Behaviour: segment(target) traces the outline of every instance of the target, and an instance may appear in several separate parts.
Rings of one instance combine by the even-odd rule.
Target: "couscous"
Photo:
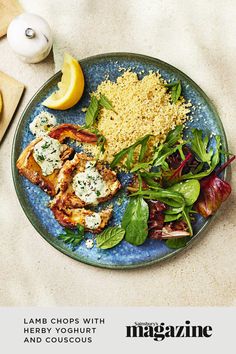
[[[100,133],[106,137],[105,152],[102,158],[110,163],[113,159],[114,155],[123,149],[128,147],[147,134],[153,135],[149,140],[146,158],[151,154],[153,145],[156,145],[165,140],[167,133],[178,125],[185,123],[188,118],[191,104],[182,97],[174,104],[171,99],[171,95],[168,90],[163,79],[158,72],[150,72],[140,80],[137,74],[128,70],[114,82],[106,80],[101,83],[93,94],[98,97],[102,94],[106,96],[112,104],[114,110],[101,109],[97,119],[96,126]],[[86,144],[85,148],[94,154],[96,154],[95,148],[90,145]]]

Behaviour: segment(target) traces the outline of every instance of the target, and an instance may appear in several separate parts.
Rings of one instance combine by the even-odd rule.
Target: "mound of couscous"
[[[172,102],[170,93],[164,84],[165,83],[160,74],[151,72],[139,80],[137,74],[128,70],[114,82],[106,80],[101,83],[93,94],[99,97],[100,93],[106,96],[112,104],[114,111],[102,108],[97,119],[96,126],[99,131],[106,139],[105,152],[103,156],[104,160],[111,162],[115,154],[134,143],[140,138],[148,134],[154,135],[149,139],[146,159],[149,158],[154,146],[164,141],[168,132],[177,126],[186,122],[191,104],[186,102],[182,96],[176,103]],[[89,145],[84,148],[89,149]]]

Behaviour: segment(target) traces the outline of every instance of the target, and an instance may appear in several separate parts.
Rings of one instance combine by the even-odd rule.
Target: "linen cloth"
[[[0,297],[1,305],[13,305],[116,306],[220,306],[236,304],[236,275],[235,194],[236,186],[234,165],[231,183],[234,190],[228,201],[224,203],[219,214],[199,240],[192,247],[173,259],[147,268],[124,271],[118,271],[94,268],[74,261],[55,250],[40,237],[23,214],[14,192],[10,174],[10,151],[13,135],[20,112],[39,86],[53,74],[53,64],[50,58],[41,64],[29,65],[20,63],[9,48],[5,38],[0,43],[1,60],[0,69],[7,71],[26,84],[28,88],[20,110],[1,148],[0,165],[0,189],[1,197],[4,202],[0,217],[2,240],[0,263],[0,276],[1,280]],[[105,52],[126,51],[150,55],[168,62],[183,71],[199,84],[215,103],[223,122],[227,134],[230,150],[236,151],[236,126],[235,122],[236,104],[236,68],[235,64],[236,42],[236,2],[228,0],[178,0],[132,0],[128,1],[96,0],[34,0],[20,0],[26,10],[43,16],[50,24],[54,37],[54,49],[55,71],[59,69],[63,58],[63,54],[66,50],[79,59],[92,55]]]

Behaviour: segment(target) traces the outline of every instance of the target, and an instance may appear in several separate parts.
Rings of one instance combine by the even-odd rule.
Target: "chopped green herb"
[[[42,149],[47,149],[50,145],[50,143],[49,142],[45,142],[45,143],[46,144],[42,145]]]
[[[113,107],[111,103],[105,95],[101,94],[100,97],[99,101],[99,105],[109,110],[111,110],[115,112]]]
[[[94,124],[99,112],[99,102],[95,96],[92,96],[91,99],[91,101],[88,108],[86,112],[85,119],[85,123],[87,128],[91,127]]]
[[[84,226],[83,226],[79,224],[77,226],[77,233],[74,232],[70,229],[66,229],[65,227],[65,234],[60,234],[58,238],[59,239],[63,241],[67,244],[71,244],[74,250],[81,242],[84,238]]]
[[[42,155],[37,155],[38,160],[40,161],[44,161],[45,159],[46,158]]]
[[[111,103],[106,97],[106,96],[101,94],[99,100],[94,96],[91,97],[91,100],[86,112],[85,119],[85,127],[87,128],[91,128],[95,122],[98,116],[100,107],[103,107],[109,110],[114,110]]]
[[[104,153],[105,151],[105,147],[106,139],[102,134],[98,134],[97,147],[98,145],[100,149],[99,150],[99,156],[100,154],[100,153]]]

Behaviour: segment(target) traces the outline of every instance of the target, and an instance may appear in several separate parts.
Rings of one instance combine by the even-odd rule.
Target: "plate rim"
[[[43,83],[30,99],[22,112],[16,127],[12,143],[11,156],[11,169],[14,186],[19,202],[26,216],[36,231],[53,247],[65,255],[75,260],[91,266],[108,269],[126,270],[131,269],[145,267],[165,261],[178,255],[183,253],[192,246],[193,243],[202,236],[203,232],[217,215],[219,210],[212,216],[207,219],[205,223],[183,248],[177,249],[170,253],[160,258],[149,261],[143,261],[137,264],[124,265],[110,264],[112,265],[104,264],[100,264],[77,255],[71,250],[63,248],[59,243],[55,242],[55,237],[51,236],[51,238],[43,232],[43,228],[38,226],[30,216],[27,204],[20,191],[18,188],[17,178],[19,173],[16,167],[16,161],[18,157],[16,154],[16,143],[20,126],[24,122],[24,118],[33,101],[43,89],[59,76],[61,75],[61,69]],[[196,82],[183,72],[174,66],[164,61],[154,57],[142,54],[127,52],[112,52],[110,53],[106,53],[89,56],[78,61],[82,64],[99,59],[111,59],[119,57],[123,57],[126,59],[143,59],[168,69],[184,77],[204,99],[207,103],[212,111],[221,131],[224,146],[228,149],[228,144],[226,135],[223,124],[216,108],[212,101]],[[228,180],[228,170],[226,169],[223,173],[223,179]]]

